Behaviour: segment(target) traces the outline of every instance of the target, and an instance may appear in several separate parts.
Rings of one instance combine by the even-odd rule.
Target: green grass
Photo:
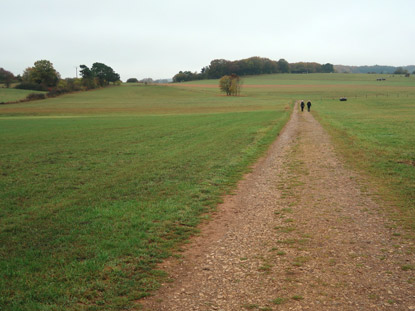
[[[287,303],[287,298],[279,297],[277,298],[272,300],[272,303],[276,305],[280,305],[285,303],[286,301]]]
[[[376,82],[377,75],[317,74],[313,75],[268,75],[245,78],[241,97],[225,97],[218,92],[217,81],[200,81],[169,86],[144,86],[130,85],[61,96],[56,98],[26,103],[0,106],[0,310],[116,310],[131,307],[135,299],[148,295],[166,276],[154,266],[168,256],[192,233],[203,214],[215,208],[224,193],[230,192],[240,177],[274,139],[287,119],[290,110],[289,103],[297,99],[313,100],[312,110],[332,135],[337,148],[354,167],[366,173],[379,186],[381,198],[399,205],[405,222],[415,229],[414,204],[414,148],[415,86],[414,77],[386,76],[387,81]],[[280,240],[285,244],[302,244],[308,241],[304,240]],[[345,103],[337,101],[342,95],[350,99]]]
[[[11,88],[1,88],[0,86],[0,103],[15,102],[26,98],[28,94],[35,93],[45,93],[43,92],[27,90],[23,90]]]
[[[162,115],[212,113],[218,113],[265,110],[273,110],[278,109],[287,104],[287,100],[275,98],[275,94],[268,96],[263,95],[255,96],[225,97],[221,95],[216,88],[212,89],[201,89],[160,86],[124,85],[120,87],[113,87],[85,92],[68,94],[54,98],[30,102],[20,105],[8,105],[0,106],[0,117],[21,116],[74,116],[133,115]]]
[[[196,227],[203,214],[215,208],[224,193],[229,192],[254,160],[260,155],[275,138],[289,115],[286,104],[268,103],[274,110],[249,109],[236,98],[227,98],[203,93],[195,98],[194,92],[165,87],[121,87],[64,96],[39,102],[1,106],[0,111],[0,169],[0,310],[116,310],[131,307],[135,300],[147,295],[167,276],[154,266],[168,256],[191,234],[196,232]],[[164,109],[172,110],[183,111],[183,114],[165,114]],[[210,109],[217,113],[201,113]]]
[[[327,100],[316,103],[317,116],[328,129],[335,139],[339,151],[343,153],[351,165],[366,173],[379,190],[379,194],[388,202],[400,208],[400,213],[397,218],[404,221],[407,226],[415,230],[415,189],[414,185],[415,175],[415,95],[399,96],[399,93],[393,93],[389,90],[389,96],[352,99],[344,103],[334,100]]]
[[[415,265],[404,265],[400,268],[404,271],[411,271],[415,270]]]
[[[293,300],[300,301],[304,299],[304,297],[300,295],[295,295],[291,297]]]
[[[254,76],[245,78],[244,81],[245,85],[253,84],[254,85],[300,85],[300,87],[306,85],[358,85],[391,86],[395,85],[402,86],[402,85],[411,86],[415,83],[415,77],[413,76],[408,78],[401,75],[379,74],[336,74],[277,74]],[[376,81],[377,78],[385,78],[385,81]]]
[[[301,88],[310,86],[317,87],[323,85],[342,86],[356,86],[360,85],[369,86],[373,86],[382,88],[386,86],[414,86],[415,82],[415,76],[413,75],[408,78],[401,75],[379,74],[338,74],[334,73],[332,74],[274,74],[254,76],[246,76],[242,77],[242,87],[252,85],[285,86],[292,86],[301,92]],[[217,80],[203,80],[176,84],[179,86],[182,85],[210,85],[215,86],[218,84]],[[386,81],[376,81],[377,78],[384,78]]]

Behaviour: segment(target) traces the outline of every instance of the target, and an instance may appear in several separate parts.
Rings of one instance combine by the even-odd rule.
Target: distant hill
[[[414,72],[415,68],[415,65],[405,66],[393,67],[395,66],[384,66],[380,65],[368,66],[352,66],[338,65],[334,65],[334,68],[335,72],[344,73],[375,73],[379,74],[383,73],[388,74],[393,74],[397,68],[401,67],[402,68],[410,73]]]

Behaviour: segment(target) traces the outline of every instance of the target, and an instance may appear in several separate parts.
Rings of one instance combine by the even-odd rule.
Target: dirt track
[[[381,209],[374,201],[370,193],[361,190],[363,186],[358,176],[345,167],[335,154],[328,135],[310,113],[295,110],[292,118],[265,157],[256,164],[252,172],[241,181],[234,195],[226,197],[212,221],[202,227],[202,234],[192,240],[186,249],[181,260],[168,260],[162,268],[170,272],[173,282],[166,284],[151,298],[141,301],[145,310],[221,310],[225,311],[234,310],[415,310],[415,296],[414,245],[382,215]]]

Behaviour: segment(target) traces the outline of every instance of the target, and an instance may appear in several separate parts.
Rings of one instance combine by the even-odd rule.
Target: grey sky
[[[180,70],[198,71],[212,60],[218,58],[233,60],[256,56],[265,57],[276,60],[283,58],[290,62],[305,61],[350,65],[415,65],[415,24],[413,20],[415,0],[350,0],[346,1],[326,0],[294,0],[284,1],[258,0],[254,1],[220,0],[201,1],[191,0],[117,0],[0,0],[0,26],[1,32],[0,66],[18,75],[37,60],[44,59],[50,60],[63,77],[75,77],[75,67],[84,64],[90,66],[95,62],[103,62],[120,74],[123,80],[132,77],[170,78]]]

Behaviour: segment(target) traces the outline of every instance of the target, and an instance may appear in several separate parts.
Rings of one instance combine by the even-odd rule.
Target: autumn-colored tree
[[[22,82],[28,83],[26,82],[32,82],[31,77],[31,73],[33,69],[33,67],[27,67],[24,71],[22,75]]]
[[[53,65],[50,61],[46,60],[40,60],[35,62],[33,67],[29,67],[24,70],[22,77],[22,83],[15,88],[18,88],[36,90],[41,90],[45,91],[56,87],[60,79],[60,74],[54,69]]]
[[[222,77],[219,81],[219,86],[221,91],[225,93],[226,93],[227,97],[232,95],[236,96],[240,93],[240,89],[241,81],[239,76],[235,74],[231,74],[233,75],[226,75]]]
[[[0,68],[0,83],[4,83],[7,88],[9,88],[11,83],[15,78],[13,74],[9,71],[6,70],[2,68]]]
[[[54,69],[53,65],[50,61],[46,60],[39,60],[34,63],[34,67],[31,68],[29,76],[30,80],[35,83],[39,84],[46,88],[49,87],[55,87],[60,79],[60,74]]]

